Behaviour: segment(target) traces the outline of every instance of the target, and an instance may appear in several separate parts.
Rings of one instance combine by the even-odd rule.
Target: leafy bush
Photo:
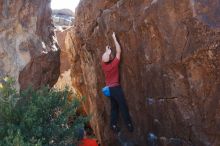
[[[88,121],[87,117],[78,115],[77,110],[80,106],[80,101],[75,98],[71,101],[67,100],[69,96],[75,96],[67,89],[63,91],[58,91],[54,89],[50,89],[46,87],[36,91],[30,88],[25,91],[18,93],[13,86],[14,80],[9,78],[4,78],[3,83],[0,83],[0,146],[47,146],[51,145],[56,146],[75,145],[77,141],[75,131],[79,128],[84,126],[84,123]],[[70,118],[72,120],[70,123]]]

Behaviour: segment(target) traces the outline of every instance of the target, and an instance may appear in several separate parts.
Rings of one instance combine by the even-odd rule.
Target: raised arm
[[[112,35],[115,45],[116,49],[116,57],[120,60],[121,53],[121,49],[120,45],[117,40],[115,33],[114,31]]]

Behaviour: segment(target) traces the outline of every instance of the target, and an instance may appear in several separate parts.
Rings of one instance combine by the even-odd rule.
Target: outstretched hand
[[[116,39],[116,36],[114,31],[112,35],[113,39]]]

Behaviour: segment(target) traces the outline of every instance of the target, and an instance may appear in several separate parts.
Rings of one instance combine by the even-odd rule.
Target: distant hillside
[[[52,15],[53,21],[56,27],[57,26],[69,26],[73,25],[74,18],[74,14],[72,10],[68,9],[62,9],[58,10],[56,9],[52,11]]]
[[[66,15],[74,17],[72,16],[74,16],[74,12],[72,10],[68,9],[56,9],[52,10],[52,15]]]

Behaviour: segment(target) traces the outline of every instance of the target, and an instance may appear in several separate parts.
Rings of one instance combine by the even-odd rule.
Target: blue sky
[[[75,11],[75,9],[77,6],[80,0],[51,0],[51,8],[54,9],[60,9],[67,8],[72,10]]]

